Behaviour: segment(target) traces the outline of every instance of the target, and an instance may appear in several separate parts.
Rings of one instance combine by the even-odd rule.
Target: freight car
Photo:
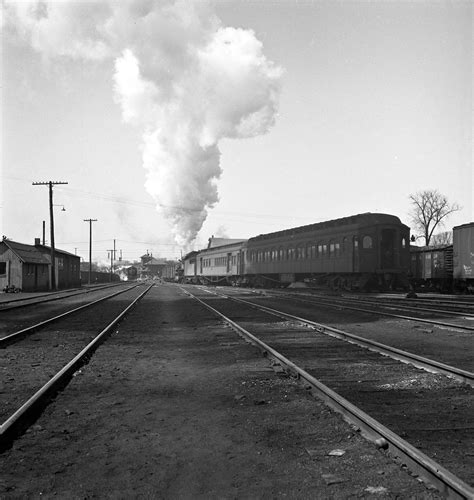
[[[427,247],[421,247],[411,246],[410,280],[416,291],[436,291],[448,293],[474,293],[474,223],[453,227],[453,244]]]
[[[179,277],[181,276],[182,272],[182,267],[180,262],[176,261],[167,261],[165,265],[162,270],[162,274],[161,276],[164,281],[171,282],[179,281]]]
[[[455,291],[474,293],[474,221],[463,225],[457,226],[453,228],[453,278]]]
[[[184,263],[184,276],[197,282],[206,283],[263,286],[285,286],[294,282],[303,282],[335,288],[358,289],[387,289],[404,288],[408,286],[407,275],[410,263],[409,246],[410,237],[409,228],[393,215],[368,213],[257,236],[246,240],[236,240],[231,245],[211,246],[190,256]]]
[[[451,292],[453,287],[453,245],[440,245],[442,246],[422,247],[411,246],[410,250],[411,256],[411,260],[410,273],[411,283],[415,290],[420,291],[424,290],[428,291]]]

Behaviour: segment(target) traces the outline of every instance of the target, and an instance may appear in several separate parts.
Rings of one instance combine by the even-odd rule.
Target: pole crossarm
[[[60,181],[48,181],[44,182],[33,182],[32,185],[51,185],[49,184],[55,185],[64,184],[68,184],[68,182]]]

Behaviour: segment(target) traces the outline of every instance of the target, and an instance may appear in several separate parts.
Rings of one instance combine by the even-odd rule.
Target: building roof
[[[43,245],[30,245],[5,239],[1,242],[5,244],[20,258],[21,262],[37,264],[50,264],[51,262],[50,253],[51,247]],[[71,256],[80,259],[80,257],[68,252],[55,248],[55,253],[58,254]]]
[[[166,263],[166,259],[159,259],[152,257],[154,258],[152,258],[146,262],[144,264],[145,267],[152,265],[165,265]]]
[[[16,254],[21,261],[25,263],[44,264],[50,264],[51,260],[50,256],[43,253],[37,247],[9,240],[4,239],[2,242]]]
[[[55,246],[55,253],[68,256],[73,257],[80,259],[80,256],[71,253],[57,248]],[[51,247],[44,245],[39,244],[41,245],[35,245],[35,248],[37,248],[44,252],[49,252],[51,251]]]

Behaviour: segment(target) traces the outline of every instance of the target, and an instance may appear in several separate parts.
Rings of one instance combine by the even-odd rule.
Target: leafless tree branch
[[[448,198],[436,190],[431,189],[418,192],[409,196],[412,205],[412,209],[410,215],[415,230],[422,234],[425,239],[425,245],[429,245],[434,232],[435,228],[444,224],[444,219],[452,213],[462,208],[456,203],[449,203]]]

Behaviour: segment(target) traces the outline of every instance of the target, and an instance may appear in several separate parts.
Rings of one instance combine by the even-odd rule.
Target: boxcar
[[[454,227],[453,230],[453,277],[456,290],[474,293],[474,222]]]
[[[433,290],[447,292],[452,291],[453,279],[453,245],[440,245],[442,246],[424,247],[420,247],[412,246],[410,250],[411,256],[411,263],[410,267],[412,282],[416,289],[424,288],[428,290]]]

